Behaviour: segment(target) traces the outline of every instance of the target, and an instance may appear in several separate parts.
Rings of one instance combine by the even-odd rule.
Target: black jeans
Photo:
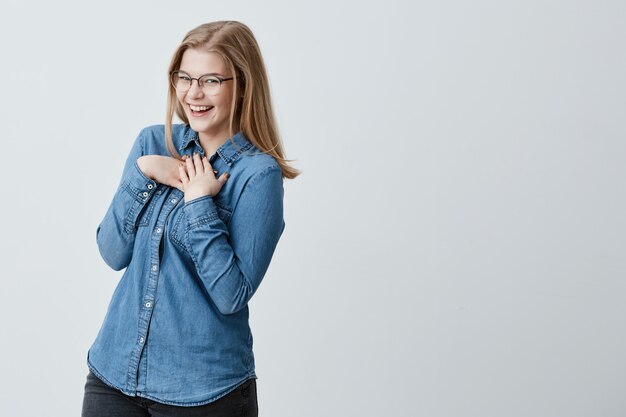
[[[192,417],[258,417],[258,410],[256,386],[256,382],[254,378],[247,380],[233,391],[217,400],[206,405],[187,407],[167,405],[140,397],[134,397],[128,396],[104,383],[91,372],[88,373],[86,382],[82,410],[82,417],[147,417],[151,416],[160,417]]]

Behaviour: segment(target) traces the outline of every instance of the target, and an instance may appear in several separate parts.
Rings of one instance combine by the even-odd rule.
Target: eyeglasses
[[[177,71],[173,71],[170,75],[170,80],[173,87],[180,92],[185,92],[189,90],[194,80],[196,80],[200,89],[202,89],[205,94],[211,95],[215,95],[219,93],[222,82],[232,80],[234,77],[224,78],[212,75],[204,75],[198,78],[194,78],[185,72]]]

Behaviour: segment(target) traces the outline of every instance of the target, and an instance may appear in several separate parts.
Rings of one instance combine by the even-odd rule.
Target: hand
[[[180,179],[178,168],[180,160],[169,156],[153,155],[145,155],[137,158],[137,163],[144,174],[149,178],[159,183],[177,188],[182,191],[184,191],[182,182]]]
[[[185,202],[208,195],[214,196],[217,195],[228,178],[229,174],[225,172],[217,179],[213,170],[206,156],[201,159],[198,153],[194,153],[193,157],[184,156],[185,164],[179,164],[179,175],[182,182]]]

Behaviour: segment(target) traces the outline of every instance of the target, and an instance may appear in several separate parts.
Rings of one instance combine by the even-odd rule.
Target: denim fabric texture
[[[165,146],[164,124],[145,127],[136,138],[125,164],[121,180],[105,215],[96,232],[97,245],[104,261],[114,270],[125,270],[114,292],[101,328],[87,355],[87,366],[98,378],[127,395],[141,397],[172,405],[193,406],[207,404],[227,394],[248,378],[256,378],[252,335],[248,320],[249,312],[247,304],[261,283],[285,226],[283,218],[283,182],[280,167],[272,156],[262,153],[239,131],[208,157],[217,177],[229,171],[230,177],[216,196],[204,196],[184,203],[184,192],[156,182],[144,176],[136,161],[140,156],[153,154],[169,156]],[[178,124],[173,126],[173,142],[181,155],[197,153],[205,156],[197,135],[188,125]]]

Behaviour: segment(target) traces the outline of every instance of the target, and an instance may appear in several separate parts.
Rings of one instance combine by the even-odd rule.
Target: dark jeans
[[[147,417],[151,416],[162,417],[178,416],[183,417],[192,416],[201,417],[258,417],[258,410],[256,386],[256,382],[254,378],[248,380],[231,392],[215,401],[205,405],[189,407],[167,405],[143,398],[128,396],[104,383],[91,372],[88,373],[86,383],[82,411],[82,417]]]

